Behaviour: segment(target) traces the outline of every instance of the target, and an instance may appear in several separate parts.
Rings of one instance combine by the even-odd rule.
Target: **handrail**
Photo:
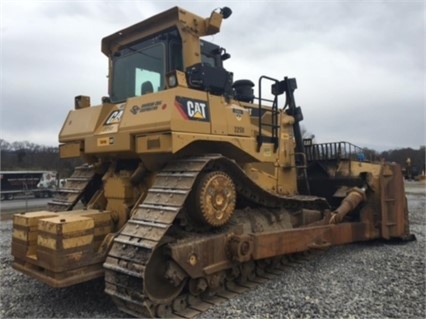
[[[262,81],[263,79],[271,81],[276,85],[279,81],[273,78],[266,76],[262,75],[259,79],[258,86],[258,109],[259,113],[258,124],[257,147],[257,152],[259,152],[262,145],[265,141],[274,143],[274,153],[278,147],[278,127],[279,129],[278,120],[278,116],[279,112],[278,107],[278,96],[274,93],[274,100],[262,99]],[[271,113],[271,123],[262,122],[262,104],[263,100],[264,101],[272,102],[272,106],[270,110],[268,109],[263,109]],[[271,128],[271,137],[262,135],[262,126],[267,126]]]
[[[348,142],[341,141],[341,142],[322,143],[309,145],[305,145],[305,149],[306,155],[308,161],[321,160],[335,160],[348,159],[362,161],[372,161],[372,156],[371,152],[363,148]]]

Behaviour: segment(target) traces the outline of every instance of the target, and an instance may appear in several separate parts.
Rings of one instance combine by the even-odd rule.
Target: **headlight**
[[[171,88],[176,86],[177,85],[177,81],[176,74],[174,73],[169,75],[167,80],[168,82],[168,86]]]

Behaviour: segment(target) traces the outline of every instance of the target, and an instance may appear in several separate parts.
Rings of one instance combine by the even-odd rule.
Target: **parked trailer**
[[[33,195],[36,197],[52,197],[57,190],[58,187],[57,182],[57,171],[0,171],[1,187],[0,192],[1,196],[1,200],[11,200],[20,195]]]

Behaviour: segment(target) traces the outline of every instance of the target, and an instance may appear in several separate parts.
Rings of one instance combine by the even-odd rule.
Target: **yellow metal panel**
[[[13,223],[15,224],[13,225],[28,226],[34,226],[36,227],[38,223],[38,220],[42,218],[53,217],[58,216],[58,214],[56,213],[45,211],[40,211],[36,212],[32,212],[21,214],[15,214],[13,218],[14,219]]]
[[[209,95],[210,108],[211,120],[212,118],[211,125],[211,130],[212,134],[226,135],[228,132],[228,125],[227,116],[228,115],[224,114],[225,108],[225,102],[223,97],[219,96]]]
[[[94,222],[92,218],[83,217],[79,216],[65,216],[63,213],[61,216],[53,217],[55,218],[40,219],[38,226],[39,230],[45,232],[55,234],[64,234],[86,230],[94,227]]]
[[[350,165],[351,171],[351,175],[354,176],[359,176],[360,173],[364,172],[368,172],[372,174],[374,176],[379,176],[382,168],[382,166],[376,163],[372,163],[355,161],[351,161]]]
[[[178,23],[179,16],[178,13],[180,9],[177,7],[168,10],[136,24],[114,33],[102,39],[102,51],[105,55],[110,56],[110,54],[119,48],[147,36],[167,29]]]
[[[178,87],[160,92],[130,99],[127,104],[123,113],[119,128],[119,132],[130,132],[136,135],[139,133],[145,134],[153,132],[170,132],[168,131],[196,132],[209,134],[211,130],[210,109],[206,92],[192,90],[182,87]]]
[[[149,94],[142,96],[129,99],[124,111],[119,127],[119,132],[131,131],[132,133],[145,132],[166,131],[170,130],[170,121],[173,110],[173,98],[169,91],[164,91],[153,94]]]
[[[203,141],[211,141],[226,142],[235,145],[238,149],[242,150],[258,161],[267,162],[276,162],[277,158],[277,153],[273,152],[273,143],[263,143],[263,144],[259,152],[256,151],[257,145],[256,139],[253,137],[242,137],[221,135],[199,134],[195,134],[179,132],[180,133],[172,133],[172,140],[173,152],[182,148],[188,145],[193,142],[202,140]]]
[[[93,234],[87,235],[71,238],[64,239],[59,237],[52,237],[41,233],[38,237],[37,242],[38,246],[48,248],[54,250],[58,250],[74,248],[79,247],[86,246],[92,243],[94,238]]]
[[[68,249],[77,247],[89,245],[93,240],[94,237],[93,234],[91,235],[87,235],[74,238],[64,239],[63,240],[63,247],[64,249]]]
[[[251,127],[251,120],[248,110],[243,107],[233,103],[229,104],[226,102],[223,96],[209,95],[210,108],[212,128],[212,134],[227,135],[248,136],[252,136]]]
[[[248,163],[242,166],[243,168],[249,178],[255,183],[262,186],[262,188],[266,189],[272,192],[277,192],[276,185],[277,185],[276,168],[273,163],[260,163],[257,162],[253,163]]]
[[[212,106],[208,99],[207,92],[200,91],[179,87],[172,90],[171,91],[174,97],[173,104],[173,110],[171,122],[171,130],[177,132],[194,132],[204,134],[211,134],[211,110]]]
[[[132,198],[133,194],[133,188],[130,182],[130,181],[129,177],[125,178],[124,178],[117,176],[113,176],[108,178],[104,184],[104,193],[107,198],[120,198],[124,199],[127,198]]]
[[[61,219],[65,219],[66,221],[70,220],[70,217],[78,219],[85,218],[93,219],[94,223],[94,233],[95,237],[99,236],[103,236],[113,231],[114,223],[110,211],[102,211],[91,209],[87,210],[78,210],[55,214],[53,215]],[[26,235],[20,234],[18,239]],[[71,236],[73,233],[68,233],[65,235]],[[78,232],[84,231],[84,229],[80,229],[82,230]]]
[[[36,229],[21,229],[13,228],[12,237],[26,242],[31,242],[36,240],[37,238],[37,234]]]
[[[95,106],[86,108],[70,111],[64,123],[59,135],[59,140],[62,144],[68,141],[74,141],[83,137],[94,133],[96,128],[99,124],[99,122],[105,115],[103,114],[109,112],[109,108],[102,106]]]
[[[140,136],[136,138],[136,143],[135,147],[138,154],[147,153],[172,152],[172,140],[170,134],[151,134],[153,135]]]
[[[82,142],[71,142],[73,143],[68,143],[60,145],[59,148],[60,158],[71,158],[80,157],[81,153],[83,149]]]
[[[109,222],[112,221],[111,212],[107,211],[92,210],[88,209],[89,210],[80,210],[78,211],[80,216],[85,217],[91,218],[94,220],[95,224],[95,226],[99,223]]]
[[[90,154],[109,152],[134,152],[134,138],[130,134],[126,132],[127,133],[109,134],[106,136],[87,136],[85,139],[85,153]]]

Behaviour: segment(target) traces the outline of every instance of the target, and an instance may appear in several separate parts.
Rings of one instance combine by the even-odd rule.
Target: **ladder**
[[[277,90],[273,89],[275,87],[281,82],[270,77],[264,76],[259,77],[259,83],[258,87],[259,91],[258,100],[258,134],[256,138],[257,142],[257,152],[260,152],[261,147],[263,143],[274,143],[274,152],[276,152],[278,145],[278,128],[279,130],[278,117],[279,113],[278,106],[278,97]],[[262,98],[262,80],[267,80],[275,82],[272,86],[273,100]],[[267,108],[262,108],[262,102],[272,102],[272,106],[271,109]],[[271,131],[271,136],[262,134],[262,129],[268,127]],[[266,121],[262,118],[268,118],[264,116],[266,111],[271,113],[270,121]]]

